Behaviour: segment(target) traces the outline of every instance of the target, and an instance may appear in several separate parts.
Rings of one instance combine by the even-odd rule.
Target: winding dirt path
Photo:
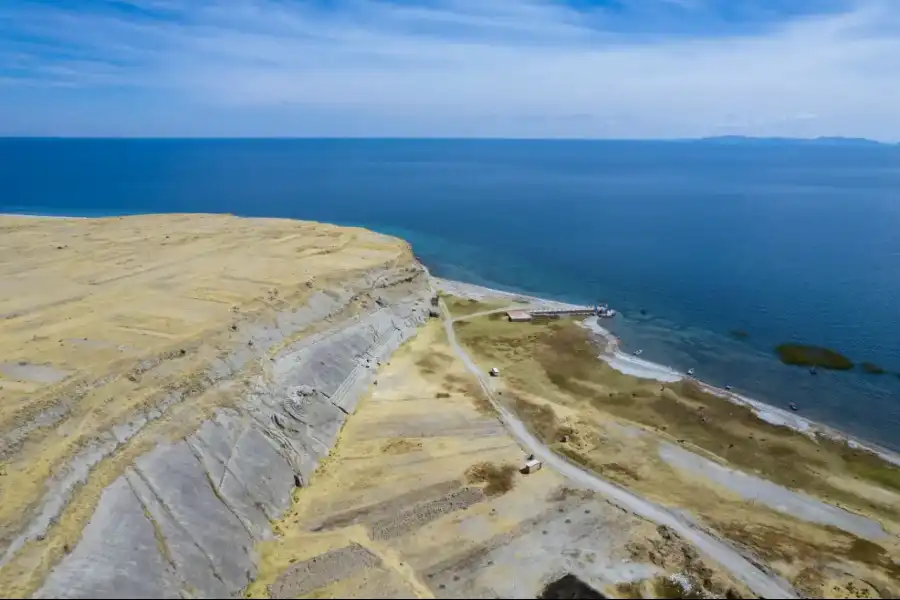
[[[441,299],[440,306],[444,328],[451,347],[467,368],[476,378],[505,427],[523,448],[542,460],[546,465],[569,479],[579,486],[600,493],[621,507],[648,520],[670,528],[716,561],[754,592],[764,598],[798,598],[791,585],[776,576],[766,572],[748,560],[726,542],[713,536],[668,510],[603,479],[597,475],[558,455],[531,434],[521,420],[497,401],[489,379],[456,340],[453,325],[455,321],[493,313],[503,312],[509,309],[498,309],[477,313],[454,319]]]

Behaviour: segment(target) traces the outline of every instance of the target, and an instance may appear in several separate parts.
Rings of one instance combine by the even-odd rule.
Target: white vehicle
[[[499,375],[499,371],[496,367],[492,367],[489,372],[492,377],[495,377]]]
[[[542,462],[538,460],[532,458],[532,459],[527,460],[521,471],[524,474],[528,474],[536,472],[542,468]]]

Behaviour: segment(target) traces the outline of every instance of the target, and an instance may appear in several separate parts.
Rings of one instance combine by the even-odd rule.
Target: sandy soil
[[[161,440],[175,439],[192,431],[217,408],[230,405],[241,385],[241,377],[212,385],[204,374],[208,365],[229,349],[250,344],[243,335],[245,325],[266,322],[284,308],[300,306],[317,290],[329,290],[364,270],[413,260],[406,243],[364,230],[299,221],[246,219],[223,215],[154,215],[106,219],[57,219],[0,217],[0,351],[4,356],[0,371],[0,554],[0,588],[13,595],[32,591],[47,569],[74,546],[102,491],[136,458]],[[165,399],[175,390],[193,401],[170,406]],[[33,536],[23,538],[22,525],[29,519],[40,525]],[[328,323],[318,323],[303,332],[305,336]]]
[[[567,488],[561,477],[548,468],[526,476],[518,472],[525,455],[492,414],[477,385],[451,351],[438,321],[431,321],[379,371],[378,382],[343,429],[337,448],[315,475],[309,488],[296,491],[294,507],[277,526],[277,539],[259,546],[262,561],[257,581],[246,590],[246,596],[297,597],[538,597],[545,586],[569,573],[596,590],[615,595],[619,586],[641,589],[652,596],[659,581],[678,581],[722,594],[728,589],[739,595],[747,593],[670,532],[616,508],[590,492]]]

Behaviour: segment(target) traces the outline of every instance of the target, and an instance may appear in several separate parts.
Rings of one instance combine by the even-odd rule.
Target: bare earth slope
[[[255,543],[271,537],[270,523],[290,506],[292,488],[304,484],[327,453],[377,363],[396,349],[424,318],[428,279],[403,241],[363,230],[285,220],[251,220],[222,215],[166,215],[83,220],[0,217],[0,588],[9,596],[222,596],[237,593],[256,577]]]
[[[453,598],[537,598],[551,582],[572,577],[608,596],[672,597],[672,592],[733,597],[751,597],[750,591],[723,572],[713,559],[698,552],[670,529],[642,519],[589,490],[572,487],[567,478],[548,467],[528,475],[517,472],[525,454],[500,421],[476,381],[453,352],[439,320],[433,320],[379,368],[378,383],[362,400],[341,434],[334,451],[317,472],[310,487],[295,491],[295,503],[276,526],[277,538],[262,544],[259,577],[247,590],[247,596],[281,598],[307,597],[362,598],[384,597]]]

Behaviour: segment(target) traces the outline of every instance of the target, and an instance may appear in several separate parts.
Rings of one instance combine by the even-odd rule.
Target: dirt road
[[[556,454],[530,433],[522,421],[498,402],[488,378],[456,340],[453,326],[454,320],[442,299],[440,304],[445,331],[451,347],[472,374],[476,377],[503,424],[524,449],[541,459],[546,465],[569,479],[578,486],[598,492],[625,509],[658,524],[667,526],[718,562],[735,577],[743,582],[755,593],[765,598],[797,598],[796,594],[788,583],[760,569],[745,558],[725,541],[716,538],[702,531],[689,522],[660,506],[641,498]],[[501,312],[502,308],[485,313]],[[477,315],[468,315],[463,318],[471,318]]]

